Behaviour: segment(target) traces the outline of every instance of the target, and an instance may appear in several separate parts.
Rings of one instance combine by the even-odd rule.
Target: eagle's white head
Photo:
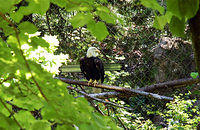
[[[97,57],[100,52],[96,47],[89,47],[87,51],[87,54],[86,55],[88,58],[93,57]]]

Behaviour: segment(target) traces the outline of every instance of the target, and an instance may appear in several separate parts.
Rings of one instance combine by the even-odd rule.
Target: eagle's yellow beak
[[[100,54],[101,53],[100,50],[96,49],[95,51],[99,53]]]

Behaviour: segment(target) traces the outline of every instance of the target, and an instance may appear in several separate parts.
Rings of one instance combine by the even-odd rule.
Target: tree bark
[[[194,17],[189,20],[189,24],[191,31],[192,38],[192,42],[194,54],[196,66],[196,68],[200,76],[200,8],[197,13]]]
[[[168,90],[167,89],[171,88],[176,89],[174,88],[190,85],[195,84],[200,82],[200,79],[198,78],[195,79],[191,78],[184,78],[186,79],[181,79],[170,81],[165,82],[151,85],[150,86],[146,86],[139,89],[139,90],[147,92],[152,92],[156,90],[164,89]]]
[[[146,96],[154,98],[161,100],[169,101],[173,101],[175,99],[173,98],[164,96],[152,93],[139,90],[127,88],[123,88],[118,86],[113,86],[102,84],[88,84],[88,82],[84,81],[80,81],[64,78],[58,77],[54,77],[57,79],[59,79],[64,82],[69,84],[78,85],[86,86],[91,87],[99,88],[103,89],[114,90],[114,91],[123,93],[123,94],[131,96],[132,95],[139,95]]]

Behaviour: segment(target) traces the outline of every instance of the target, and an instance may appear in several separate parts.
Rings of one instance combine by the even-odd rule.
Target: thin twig
[[[95,104],[91,99],[87,98],[87,99],[90,103],[92,106],[93,107],[102,115],[105,116],[105,114],[99,109],[98,105]]]
[[[99,109],[98,105],[97,105],[93,102],[94,101],[88,98],[87,99],[90,103],[92,106],[93,107],[102,115],[104,116],[105,114]],[[81,85],[77,85],[81,88],[82,91],[86,93],[86,92],[82,86]]]
[[[1,84],[9,80],[14,78],[15,77],[11,76],[7,78],[2,80],[0,83]]]
[[[128,130],[128,129],[124,124],[120,118],[121,117],[119,117],[115,114],[117,113],[115,109],[112,107],[112,109],[115,115],[116,118],[117,116],[117,119],[120,123],[124,129],[124,130]]]
[[[16,123],[20,128],[22,130],[23,129],[19,122],[18,122],[14,116],[11,111],[6,105],[0,97],[0,101],[2,104],[7,110],[10,114],[10,116],[11,114],[13,118]]]
[[[45,100],[48,102],[48,100],[42,90],[38,83],[33,75],[33,74],[27,60],[26,61],[26,57],[25,57],[21,48],[20,38],[19,37],[19,33],[17,29],[13,23],[1,12],[0,11],[0,16],[12,26],[15,32],[19,47],[19,48],[21,55],[23,58],[25,62],[25,64],[28,70],[31,74],[31,76],[38,89]]]
[[[89,101],[87,102],[90,102],[91,106],[95,108],[101,115],[106,115],[99,109],[98,105],[95,104],[92,99],[88,98],[85,98]],[[81,85],[77,85],[81,88],[82,91],[86,93],[86,92],[82,86]]]
[[[16,85],[20,93],[23,94],[21,87],[20,88],[19,84]]]
[[[66,87],[69,89],[74,90],[79,93],[83,94],[86,98],[90,98],[99,102],[114,106],[129,110],[133,111],[134,109],[127,107],[121,106],[115,103],[106,101],[93,97],[90,96],[86,93],[76,88],[69,86]]]
[[[110,116],[110,111],[108,106],[106,104],[105,107],[107,110],[107,115]]]

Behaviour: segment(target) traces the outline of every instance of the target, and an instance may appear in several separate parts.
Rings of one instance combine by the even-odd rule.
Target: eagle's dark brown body
[[[87,80],[88,80],[92,79],[93,81],[95,80],[99,81],[97,80],[101,80],[101,83],[103,83],[104,79],[104,67],[102,62],[101,59],[100,59],[97,57],[93,57],[87,58],[89,57],[83,57],[85,58],[81,58],[80,61],[80,68],[82,73],[83,73]]]

